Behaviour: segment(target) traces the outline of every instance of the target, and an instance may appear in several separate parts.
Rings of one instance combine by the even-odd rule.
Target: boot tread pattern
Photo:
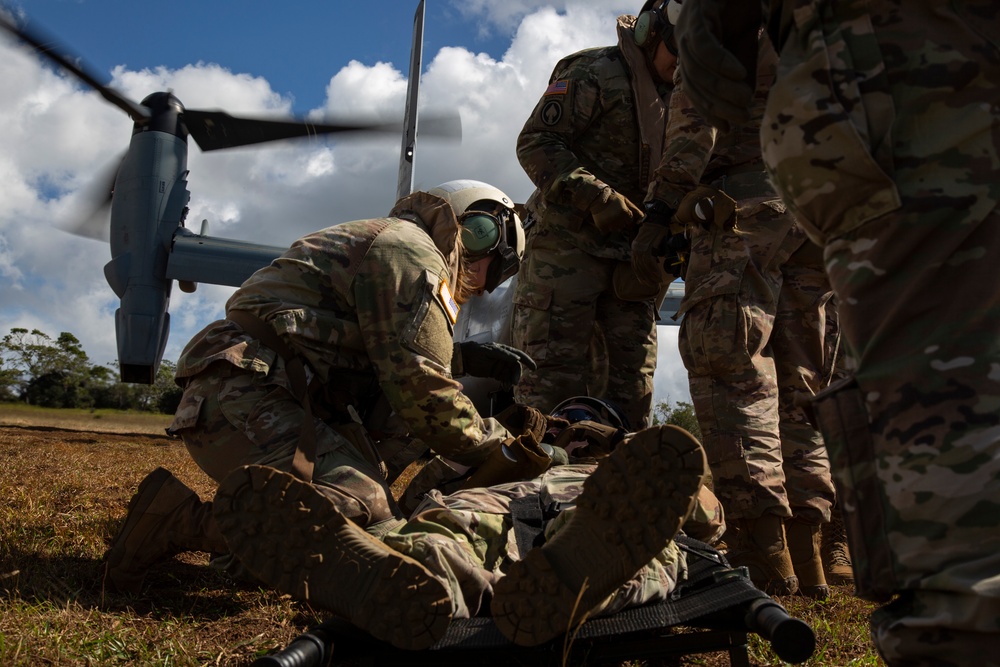
[[[668,545],[693,507],[696,494],[706,474],[706,460],[701,446],[689,433],[673,426],[661,426],[639,432],[624,446],[619,446],[584,483],[584,490],[577,500],[575,514],[566,526],[540,549],[533,550],[496,585],[492,609],[497,625],[508,638],[521,645],[537,645],[565,633]]]
[[[328,497],[291,475],[265,467],[248,466],[231,474],[221,485],[215,500],[215,516],[227,541],[241,562],[263,581],[297,598],[338,614],[379,639],[405,649],[427,649],[443,635],[450,621],[451,605],[446,588],[417,561],[393,551],[338,513]]]

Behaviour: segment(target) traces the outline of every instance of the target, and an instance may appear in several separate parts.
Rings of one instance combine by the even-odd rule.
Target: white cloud
[[[38,328],[54,336],[63,330],[76,334],[93,361],[102,364],[116,358],[113,317],[117,303],[102,274],[110,253],[106,245],[53,230],[80,220],[88,211],[85,194],[104,167],[127,147],[132,124],[124,113],[0,37],[0,79],[5,83],[0,102],[0,256],[0,336],[15,326]],[[516,0],[505,4],[477,0],[458,5],[485,30],[506,30],[511,42],[499,59],[459,45],[424,54],[425,72],[421,81],[421,112],[460,110],[463,127],[462,144],[419,138],[415,163],[415,188],[426,188],[461,176],[492,182],[520,202],[533,190],[515,158],[516,136],[538,98],[557,59],[581,48],[615,42],[614,16],[638,9],[637,2],[592,3],[579,0],[551,3]],[[203,153],[190,141],[188,186],[191,196],[188,226],[198,232],[202,219],[209,219],[210,234],[283,247],[304,233],[347,220],[387,214],[394,200],[401,139],[396,134],[382,137],[329,138]],[[136,71],[120,66],[112,71],[112,85],[137,102],[152,91],[170,90],[190,109],[223,109],[237,115],[281,115],[291,109],[291,100],[276,93],[264,78],[233,73],[215,64],[196,63],[174,70],[161,67]],[[408,63],[365,65],[353,60],[329,77],[326,103],[312,114],[402,116]],[[192,295],[175,288],[171,298],[171,335],[165,357],[175,360],[191,335],[220,314],[232,288],[203,285]],[[675,328],[661,328],[660,372],[657,377],[657,399],[687,400],[686,380],[676,357]]]

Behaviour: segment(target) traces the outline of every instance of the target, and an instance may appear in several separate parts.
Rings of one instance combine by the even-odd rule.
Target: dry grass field
[[[277,649],[324,618],[322,612],[252,583],[235,581],[208,567],[207,553],[184,553],[151,569],[141,595],[131,596],[104,589],[102,557],[123,516],[129,499],[142,478],[157,466],[164,466],[207,499],[214,491],[211,481],[190,461],[182,444],[163,435],[168,416],[35,410],[21,406],[0,405],[0,665],[245,665]],[[806,666],[883,665],[868,640],[867,619],[872,605],[853,597],[848,589],[837,589],[829,601],[816,603],[798,597],[776,598],[794,615],[808,622],[815,630],[819,646]],[[753,665],[781,665],[767,644],[751,634],[750,652]],[[706,654],[682,660],[681,665],[727,665],[726,654]]]

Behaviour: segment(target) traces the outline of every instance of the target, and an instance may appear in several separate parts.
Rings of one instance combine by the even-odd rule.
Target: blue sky
[[[243,115],[403,115],[416,0],[369,3],[334,1],[129,3],[109,0],[0,0],[0,5],[58,42],[114,87],[136,102],[158,90],[172,90],[188,108],[221,109]],[[116,301],[102,275],[110,254],[106,244],[58,232],[79,221],[92,185],[127,147],[132,124],[124,113],[13,42],[0,34],[0,200],[0,336],[13,327],[38,328],[54,337],[64,330],[77,335],[94,363],[108,363],[116,357],[113,329]],[[637,11],[641,1],[427,0],[420,110],[445,110],[462,115],[462,143],[418,139],[414,184],[420,190],[454,178],[472,178],[492,183],[522,202],[534,188],[517,163],[514,147],[518,132],[542,92],[555,61],[574,50],[615,42],[615,16]],[[192,142],[189,154],[190,228],[207,219],[211,235],[285,247],[302,234],[343,221],[387,214],[394,200],[400,148],[399,136],[301,141],[202,154]],[[175,289],[171,297],[171,333],[165,357],[174,360],[195,331],[221,315],[231,288],[202,284],[193,295]],[[676,353],[676,327],[662,327],[656,400],[688,400],[686,380]]]
[[[193,62],[216,63],[234,72],[249,72],[268,80],[275,92],[294,98],[293,109],[300,114],[322,105],[329,74],[353,59],[368,65],[385,62],[407,67],[416,1],[392,0],[379,3],[336,0],[280,3],[255,0],[194,2],[182,0],[165,3],[127,3],[120,0],[28,0],[11,5],[22,7],[31,22],[67,44],[97,70],[105,72],[120,64],[132,69],[158,65],[176,69]],[[457,3],[429,0],[425,8],[424,53],[434,54],[444,46],[459,45],[499,59],[510,44],[513,25],[493,24],[488,30]]]

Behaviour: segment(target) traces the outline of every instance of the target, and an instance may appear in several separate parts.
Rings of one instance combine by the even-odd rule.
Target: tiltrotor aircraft
[[[102,205],[110,208],[110,242],[112,259],[105,267],[105,278],[121,302],[115,316],[118,358],[123,382],[152,383],[159,367],[169,332],[169,298],[174,281],[182,290],[193,291],[198,283],[239,286],[245,279],[287,249],[195,233],[184,226],[190,194],[187,188],[187,140],[190,136],[204,152],[273,141],[336,133],[389,132],[403,134],[397,196],[408,194],[412,187],[412,168],[417,129],[417,98],[423,36],[424,0],[420,1],[416,12],[405,113],[402,123],[369,122],[315,123],[293,118],[282,120],[235,117],[223,111],[188,109],[170,92],[153,92],[138,104],[105,85],[72,58],[64,56],[52,40],[14,24],[0,10],[0,26],[91,87],[112,104],[124,111],[133,121],[131,141]],[[455,114],[420,119],[420,136],[456,137],[461,135],[460,118]]]
[[[184,225],[190,194],[187,188],[187,140],[189,136],[204,151],[341,132],[403,132],[396,198],[411,193],[417,132],[417,107],[423,36],[424,0],[420,0],[415,16],[406,102],[402,124],[362,123],[320,124],[292,118],[285,120],[238,118],[221,111],[188,109],[170,92],[153,92],[138,104],[100,82],[97,77],[59,52],[53,41],[15,25],[0,11],[0,26],[88,85],[134,120],[131,141],[102,205],[110,208],[110,234],[111,260],[104,268],[105,277],[120,301],[115,317],[118,358],[122,382],[153,383],[170,333],[169,300],[174,281],[182,291],[193,291],[198,283],[236,286],[287,249],[193,232]],[[455,332],[457,340],[510,343],[512,279],[491,292],[464,305]],[[420,120],[421,137],[458,137],[462,132],[458,115],[441,115]],[[496,381],[466,378],[466,390],[480,407],[490,403],[499,389]],[[661,308],[661,323],[670,324],[669,317],[676,309],[684,290],[678,285],[669,290]]]

